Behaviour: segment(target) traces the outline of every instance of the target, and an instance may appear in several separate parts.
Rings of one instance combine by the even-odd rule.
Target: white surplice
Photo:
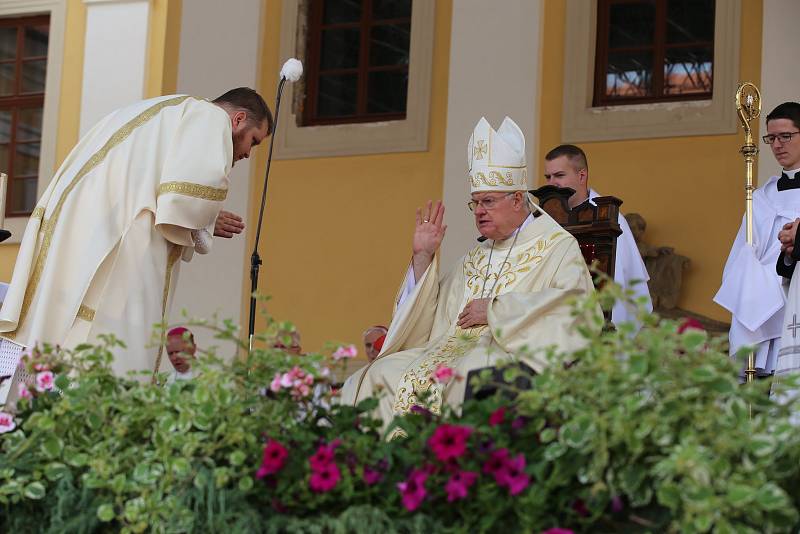
[[[615,270],[614,281],[624,289],[633,291],[634,298],[646,297],[645,307],[648,312],[652,312],[652,302],[647,283],[650,278],[630,228],[623,214],[619,212],[618,223],[622,231],[616,242]],[[639,325],[636,317],[637,309],[623,301],[617,301],[612,309],[612,322],[616,325],[626,322],[633,322]],[[589,194],[589,202],[596,206],[593,199],[601,195],[591,188]]]
[[[116,349],[113,370],[120,374],[130,370],[153,370],[159,347],[149,346],[154,323],[162,322],[176,283],[179,259],[190,260],[194,247],[192,231],[212,228],[226,195],[233,154],[231,124],[227,112],[210,102],[183,95],[172,95],[143,101],[109,114],[78,142],[40,198],[24,234],[9,289],[0,311],[0,335],[27,346],[44,342],[70,347],[95,340],[98,334],[114,333],[128,345],[126,349]]]
[[[780,243],[777,236],[783,225],[800,216],[800,189],[777,191],[778,176],[774,176],[753,193],[753,246],[747,246],[745,223],[743,219],[724,269],[722,284],[714,298],[716,302],[732,313],[732,322],[729,336],[731,356],[743,346],[756,346],[756,368],[759,375],[769,375],[775,370],[777,357],[780,350],[786,299],[781,277],[777,274],[775,266],[780,252]]]

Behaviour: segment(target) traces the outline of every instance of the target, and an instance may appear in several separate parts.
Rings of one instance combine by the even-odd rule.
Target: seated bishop
[[[471,200],[467,203],[481,237],[478,244],[466,253],[448,272],[440,272],[438,250],[445,234],[444,207],[440,201],[417,210],[411,264],[400,289],[391,323],[379,357],[350,376],[343,387],[341,403],[354,405],[368,397],[379,398],[378,412],[385,424],[419,404],[438,414],[445,403],[458,410],[465,396],[465,379],[439,383],[431,378],[439,366],[451,367],[457,375],[466,377],[468,372],[517,357],[537,373],[550,363],[544,349],[555,345],[560,354],[568,354],[586,345],[575,326],[585,318],[572,314],[571,302],[592,292],[594,286],[576,240],[534,204],[528,192],[524,137],[519,127],[508,117],[496,132],[484,118],[480,119],[469,141],[467,159]]]

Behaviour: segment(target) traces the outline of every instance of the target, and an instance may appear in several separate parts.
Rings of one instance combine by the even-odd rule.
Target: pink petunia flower
[[[350,359],[357,356],[357,348],[353,344],[345,346],[339,346],[333,354],[332,356],[334,360]]]
[[[16,426],[12,415],[5,412],[0,411],[0,434],[13,431]]]
[[[309,486],[312,491],[320,493],[332,490],[337,484],[341,477],[341,476],[338,466],[332,462],[330,463],[313,468],[312,474],[309,480]]]
[[[42,371],[37,373],[35,381],[36,383],[35,387],[37,391],[42,392],[49,391],[54,388],[54,374],[50,371]]]
[[[365,466],[364,468],[362,477],[365,483],[369,486],[379,483],[382,479],[383,475],[380,471],[376,470],[370,468]]]
[[[574,534],[573,530],[555,527],[541,532],[540,534]]]
[[[335,450],[341,442],[340,440],[335,440],[328,444],[324,444],[319,446],[315,454],[308,459],[312,469],[316,469],[321,468],[335,461]]]
[[[425,482],[428,476],[427,470],[414,470],[405,481],[397,484],[398,489],[401,493],[403,506],[409,511],[413,511],[417,509],[424,500],[427,493],[425,486]]]
[[[445,488],[448,494],[448,503],[456,500],[465,498],[467,496],[469,487],[471,487],[477,479],[478,475],[477,473],[468,471],[459,471],[452,475],[446,484]]]
[[[495,480],[499,486],[508,488],[510,495],[516,495],[523,491],[530,484],[530,478],[524,471],[526,463],[524,455],[520,453],[516,457],[506,460],[505,464],[499,471],[495,473]]]
[[[18,386],[18,397],[21,399],[30,399],[32,398],[32,394],[29,389],[25,383],[19,383]]]
[[[504,420],[506,409],[503,405],[494,411],[493,411],[489,418],[489,426],[496,426],[502,423]]]
[[[460,457],[466,452],[466,442],[472,431],[472,427],[456,425],[442,424],[436,429],[431,437],[428,441],[428,445],[440,461],[445,462],[451,459]]]
[[[270,385],[270,389],[271,391],[276,393],[280,391],[283,386],[282,385],[281,380],[282,378],[280,373],[276,373]]]
[[[449,382],[454,376],[454,371],[451,367],[441,364],[433,371],[433,380],[438,383],[445,384]]]
[[[274,474],[281,470],[285,464],[288,456],[288,450],[282,444],[275,440],[270,439],[264,448],[262,463],[256,474],[256,479],[261,479],[268,475]]]
[[[483,473],[495,475],[502,469],[503,469],[509,457],[509,451],[505,447],[492,452],[482,468]]]

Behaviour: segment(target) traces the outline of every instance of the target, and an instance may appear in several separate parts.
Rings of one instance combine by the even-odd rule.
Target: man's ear
[[[231,119],[233,127],[237,128],[247,120],[247,116],[246,112],[240,110],[233,114]]]

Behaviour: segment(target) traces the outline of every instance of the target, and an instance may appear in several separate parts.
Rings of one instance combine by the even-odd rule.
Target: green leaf
[[[561,428],[561,436],[564,443],[573,448],[579,448],[584,446],[593,436],[595,432],[595,426],[591,419],[587,416],[580,416],[568,423]]]
[[[775,443],[773,437],[765,434],[759,434],[752,437],[748,443],[750,451],[758,457],[765,457],[771,455],[775,448]]]
[[[45,487],[41,482],[36,481],[29,484],[25,487],[24,494],[25,497],[34,500],[39,500],[44,497],[46,492]]]
[[[238,485],[239,490],[244,492],[248,491],[253,488],[254,484],[253,477],[247,476],[240,479]]]
[[[244,452],[237,450],[229,455],[229,463],[234,466],[239,466],[243,464],[246,460],[246,456]]]
[[[565,454],[567,450],[566,446],[559,442],[553,442],[545,449],[544,456],[545,461],[552,461],[557,459]]]
[[[741,506],[750,502],[756,497],[757,489],[747,485],[741,484],[731,483],[728,488],[727,497],[729,500],[731,505],[736,506]]]
[[[545,428],[540,432],[539,437],[539,441],[542,443],[548,443],[552,441],[556,438],[556,433],[555,429],[551,428]]]
[[[172,462],[172,470],[175,475],[179,477],[184,477],[190,472],[191,466],[190,462],[184,458],[175,458]]]
[[[111,504],[104,504],[99,506],[97,510],[97,516],[100,521],[105,522],[109,522],[114,519],[115,515],[114,509]]]
[[[55,458],[59,457],[63,448],[63,442],[58,438],[54,435],[49,435],[43,442],[41,448],[44,454],[49,458]]]
[[[69,472],[69,468],[65,464],[58,462],[51,462],[46,466],[44,471],[45,477],[49,480],[54,481],[60,478]]]
[[[69,388],[70,382],[69,378],[65,375],[61,374],[56,376],[54,383],[57,388],[63,391]]]
[[[681,504],[681,492],[677,485],[671,483],[667,483],[658,488],[657,497],[659,503],[673,510],[677,510]]]
[[[82,467],[88,464],[89,460],[89,456],[85,453],[77,453],[73,455],[68,455],[65,459],[67,463],[75,467]]]

